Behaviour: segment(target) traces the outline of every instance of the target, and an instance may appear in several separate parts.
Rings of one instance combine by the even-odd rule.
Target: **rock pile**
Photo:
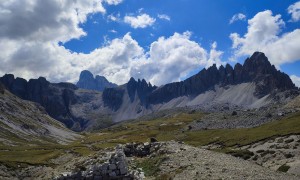
[[[70,173],[66,173],[61,175],[63,176],[57,178],[57,180],[124,180],[143,179],[144,175],[142,171],[134,171],[136,170],[129,171],[128,164],[124,152],[126,148],[124,148],[124,151],[122,146],[117,146],[115,152],[113,153],[108,161],[100,165],[95,165],[93,166],[89,169],[85,171],[81,171]],[[137,146],[133,145],[132,147],[139,147],[141,146]],[[131,148],[130,151],[132,150]]]
[[[127,157],[137,156],[138,157],[143,157],[148,156],[154,152],[158,151],[158,150],[162,144],[157,142],[150,143],[146,142],[148,143],[127,143],[124,148],[124,152]]]

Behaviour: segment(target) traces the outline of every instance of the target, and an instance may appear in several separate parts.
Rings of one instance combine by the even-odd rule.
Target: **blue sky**
[[[233,15],[237,13],[243,13],[249,18],[253,17],[256,13],[266,10],[271,10],[275,14],[281,14],[284,20],[288,21],[290,17],[287,12],[288,6],[297,1],[271,0],[265,0],[257,4],[252,0],[220,0],[216,1],[200,0],[123,0],[124,2],[116,6],[106,6],[107,11],[105,15],[101,14],[94,14],[89,16],[88,21],[79,25],[89,34],[79,39],[72,40],[64,44],[65,47],[73,51],[88,53],[97,48],[105,42],[105,37],[111,39],[124,36],[127,32],[131,32],[133,38],[137,40],[142,47],[148,48],[151,43],[161,36],[170,36],[177,32],[181,33],[188,30],[194,33],[191,39],[201,43],[204,47],[208,48],[212,42],[217,41],[219,49],[224,50],[230,57],[231,41],[229,37],[230,33],[235,32],[243,34],[247,31],[247,21],[238,21],[232,24],[228,24]],[[129,14],[138,15],[140,10],[145,13],[157,19],[154,25],[146,28],[134,29],[124,22],[116,22],[107,20],[107,16],[120,13],[121,18]],[[299,23],[287,23],[283,32],[287,32],[299,27]],[[171,19],[170,21],[160,20],[157,17],[158,14],[167,14]],[[117,33],[109,32],[116,29]]]
[[[238,21],[232,24],[228,24],[234,14],[241,13],[245,14],[248,18],[252,18],[256,13],[266,10],[271,10],[275,14],[281,14],[283,19],[287,21],[291,18],[286,9],[293,3],[298,1],[270,0],[265,0],[257,4],[252,0],[220,0],[216,1],[200,0],[123,0],[124,2],[116,6],[106,6],[107,13],[105,15],[101,14],[94,14],[89,16],[88,21],[79,25],[86,31],[88,35],[79,39],[72,40],[64,44],[65,47],[73,51],[87,53],[92,51],[104,43],[106,38],[112,39],[124,36],[127,32],[131,32],[132,37],[137,40],[143,48],[147,49],[151,43],[161,36],[170,36],[177,32],[181,33],[187,31],[193,32],[192,39],[208,49],[213,41],[217,41],[219,49],[225,50],[225,54],[224,58],[229,57],[232,43],[229,37],[230,33],[235,32],[243,34],[247,31],[247,21]],[[121,18],[129,14],[140,15],[139,11],[157,19],[154,25],[146,28],[142,28],[134,29],[124,22],[116,22],[107,20],[107,16],[112,14],[115,15],[119,13]],[[288,23],[281,33],[288,32],[299,27],[299,23]],[[161,20],[157,18],[158,14],[167,14],[171,19],[170,21]],[[116,29],[117,33],[109,32]]]
[[[83,0],[64,2],[57,0],[26,0],[22,1],[11,0],[0,5],[0,41],[0,48],[7,50],[0,57],[3,66],[0,73],[12,73],[29,79],[41,75],[54,82],[63,81],[76,82],[80,71],[87,69],[93,73],[106,76],[110,81],[120,84],[127,82],[130,77],[143,78],[155,84],[159,85],[184,79],[215,63],[219,65],[229,63],[233,65],[237,62],[243,63],[244,59],[257,50],[265,52],[271,62],[279,69],[289,74],[296,84],[300,86],[300,0],[266,0],[258,2],[253,0],[144,0]]]

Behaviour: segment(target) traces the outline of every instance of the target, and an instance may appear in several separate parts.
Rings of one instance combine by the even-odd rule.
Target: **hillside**
[[[146,80],[136,80],[132,77],[128,83],[117,87],[111,86],[105,88],[103,92],[87,89],[95,89],[97,83],[93,76],[90,72],[84,71],[80,77],[83,90],[70,83],[50,83],[44,78],[32,79],[27,82],[25,79],[17,78],[10,74],[1,77],[0,80],[12,93],[23,99],[39,103],[43,106],[48,114],[53,118],[58,120],[63,123],[69,128],[76,131],[92,130],[104,128],[121,121],[138,118],[159,111],[176,108],[187,108],[201,110],[206,112],[217,111],[224,109],[241,109],[245,110],[262,108],[274,104],[284,104],[292,99],[299,94],[298,88],[295,87],[288,75],[280,71],[276,70],[275,66],[271,65],[266,56],[260,52],[255,52],[252,56],[247,59],[243,65],[237,63],[234,68],[229,65],[222,66],[218,69],[215,65],[201,71],[197,74],[183,81],[168,84],[158,87],[146,82]]]
[[[118,87],[117,86],[117,85],[108,81],[104,76],[101,76],[97,75],[94,77],[92,73],[86,70],[85,70],[80,73],[79,80],[76,84],[77,87],[84,89],[93,90],[102,91],[106,88]]]
[[[164,178],[175,177],[173,178],[192,177],[200,175],[204,177],[221,177],[225,178],[234,177],[238,179],[245,176],[253,179],[269,177],[273,179],[297,179],[300,177],[275,172],[279,166],[283,165],[288,161],[290,166],[296,169],[298,166],[293,164],[291,160],[299,157],[285,158],[285,156],[277,156],[276,158],[284,157],[276,165],[274,171],[254,164],[261,162],[260,158],[255,162],[256,149],[253,154],[239,149],[249,145],[254,145],[247,148],[253,148],[255,143],[262,147],[264,142],[275,141],[280,138],[289,139],[287,136],[300,133],[299,124],[299,113],[294,113],[279,120],[253,128],[222,129],[202,130],[193,130],[189,129],[190,124],[201,120],[205,120],[207,115],[200,112],[193,112],[181,110],[175,111],[167,111],[158,114],[153,118],[147,117],[137,120],[122,123],[103,130],[92,133],[84,134],[84,138],[67,145],[57,145],[53,146],[45,145],[41,145],[37,147],[23,146],[10,147],[5,145],[1,149],[10,151],[1,151],[0,156],[0,162],[2,162],[2,166],[0,166],[0,172],[4,171],[6,175],[1,179],[10,179],[14,173],[19,177],[30,177],[48,179],[52,179],[62,174],[66,174],[81,171],[86,173],[92,171],[101,164],[108,161],[110,156],[114,153],[114,149],[118,144],[129,145],[133,142],[137,142],[137,147],[142,148],[141,143],[148,142],[150,137],[155,137],[161,145],[159,150],[151,156],[145,157],[128,157],[130,171],[141,171],[137,168],[141,168],[147,178],[159,177]],[[288,146],[278,146],[278,151],[298,152],[299,142],[295,141],[293,143],[298,145],[295,150],[292,145],[289,149],[284,149]],[[268,162],[272,162],[271,156],[267,154],[262,158],[266,158]],[[228,153],[227,155],[204,150],[203,148],[225,153]],[[240,164],[244,169],[253,170],[249,171],[241,170]],[[244,161],[243,158],[250,160],[251,162]],[[10,169],[5,169],[4,163]],[[291,171],[292,174],[297,174],[295,171]],[[230,157],[229,153],[236,157]],[[23,166],[16,168],[18,164]]]
[[[56,143],[64,144],[73,141],[80,136],[66,128],[63,124],[52,118],[47,114],[43,107],[35,103],[28,101],[22,100],[6,90],[4,90],[1,84],[2,89],[0,91],[0,130],[1,146],[6,145],[12,146],[25,144],[29,145],[46,144],[58,144]]]

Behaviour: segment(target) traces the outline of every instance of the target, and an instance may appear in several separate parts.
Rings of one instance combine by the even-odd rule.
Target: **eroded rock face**
[[[82,129],[80,128],[74,129],[73,126],[78,120],[71,115],[69,108],[70,104],[74,104],[77,102],[77,98],[73,91],[77,89],[75,85],[68,83],[62,83],[52,84],[45,79],[46,78],[41,77],[37,79],[31,79],[27,82],[25,79],[19,78],[15,79],[13,75],[7,74],[0,78],[0,82],[3,83],[6,88],[12,93],[23,99],[35,102],[41,104],[45,109],[50,116],[64,123],[68,127],[78,131]]]
[[[2,84],[1,82],[0,85],[0,94],[4,94],[5,90],[5,88]]]
[[[137,82],[134,78],[131,78],[127,84],[127,88],[128,94],[130,98],[131,102],[133,102],[135,98],[136,94],[137,96],[141,102],[141,103],[145,105],[147,103],[146,100],[147,96],[154,90],[158,87],[154,86],[152,86],[151,83],[147,83],[144,79],[140,80],[139,78]]]
[[[287,74],[284,73],[277,70],[274,65],[271,65],[264,53],[259,52],[255,52],[250,58],[246,59],[244,66],[238,63],[232,68],[228,63],[225,68],[222,65],[218,70],[215,64],[207,69],[204,69],[197,74],[185,80],[185,81],[168,84],[156,90],[148,96],[148,103],[155,104],[165,102],[167,102],[174,98],[182,96],[186,96],[190,95],[195,96],[208,90],[212,89],[216,85],[233,85],[242,83],[253,82],[257,85],[255,93],[256,97],[260,98],[275,91],[279,91],[292,90],[297,89]]]
[[[116,111],[119,109],[123,102],[123,96],[125,91],[123,89],[115,88],[106,88],[104,91],[102,96],[103,100],[105,106],[107,106],[113,110]]]
[[[94,90],[101,91],[102,91],[106,88],[110,88],[117,87],[117,85],[108,81],[105,77],[97,75],[96,75],[95,79],[92,73],[89,71],[85,70],[81,72],[79,80],[77,83],[77,87],[84,89]]]

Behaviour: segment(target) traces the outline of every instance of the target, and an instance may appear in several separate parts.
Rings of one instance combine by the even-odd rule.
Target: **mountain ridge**
[[[290,80],[289,76],[276,70],[275,66],[271,65],[264,53],[259,52],[255,52],[251,57],[246,59],[244,65],[237,63],[233,68],[228,63],[225,67],[221,65],[218,70],[215,64],[207,69],[204,69],[195,75],[183,81],[167,84],[153,92],[148,99],[150,103],[154,104],[169,101],[174,98],[186,95],[190,95],[195,96],[208,90],[212,89],[215,85],[220,84],[221,86],[232,85],[249,82],[255,82],[258,86],[256,89],[255,95],[258,97],[262,97],[266,95],[275,89],[281,90],[282,91],[290,89],[297,89],[293,82]],[[256,66],[259,69],[255,69]]]
[[[132,119],[155,112],[166,109],[181,107],[189,107],[198,106],[207,109],[218,107],[224,105],[241,106],[241,108],[259,108],[272,102],[278,102],[282,100],[274,98],[279,92],[292,91],[297,91],[294,93],[286,93],[285,98],[299,94],[298,89],[286,74],[276,70],[275,66],[271,65],[267,58],[263,53],[255,52],[251,57],[247,58],[244,64],[237,64],[233,67],[229,65],[222,66],[218,69],[215,65],[201,71],[195,75],[183,81],[171,83],[158,87],[152,85],[144,80],[136,80],[132,77],[126,84],[115,87],[105,88],[103,92],[78,88],[76,85],[69,83],[51,83],[42,77],[27,81],[21,78],[14,78],[13,75],[7,74],[0,78],[0,80],[9,91],[23,99],[39,103],[44,107],[50,116],[62,122],[70,128],[77,131],[81,131],[94,126],[103,128],[113,123],[128,119]],[[94,76],[90,73],[90,77]]]
[[[116,87],[119,85],[110,82],[103,76],[96,75],[94,78],[94,76],[90,71],[86,70],[85,70],[80,73],[80,75],[79,80],[76,85],[78,87],[84,89],[93,90],[102,91],[106,88],[111,88]]]
[[[12,145],[16,145],[20,143],[34,144],[45,143],[43,144],[54,143],[58,143],[63,144],[71,142],[80,137],[81,136],[73,132],[68,129],[60,122],[52,118],[47,114],[45,110],[40,104],[20,99],[20,98],[12,94],[8,91],[4,89],[0,82],[0,118],[1,130],[0,134],[1,140],[4,144]]]

